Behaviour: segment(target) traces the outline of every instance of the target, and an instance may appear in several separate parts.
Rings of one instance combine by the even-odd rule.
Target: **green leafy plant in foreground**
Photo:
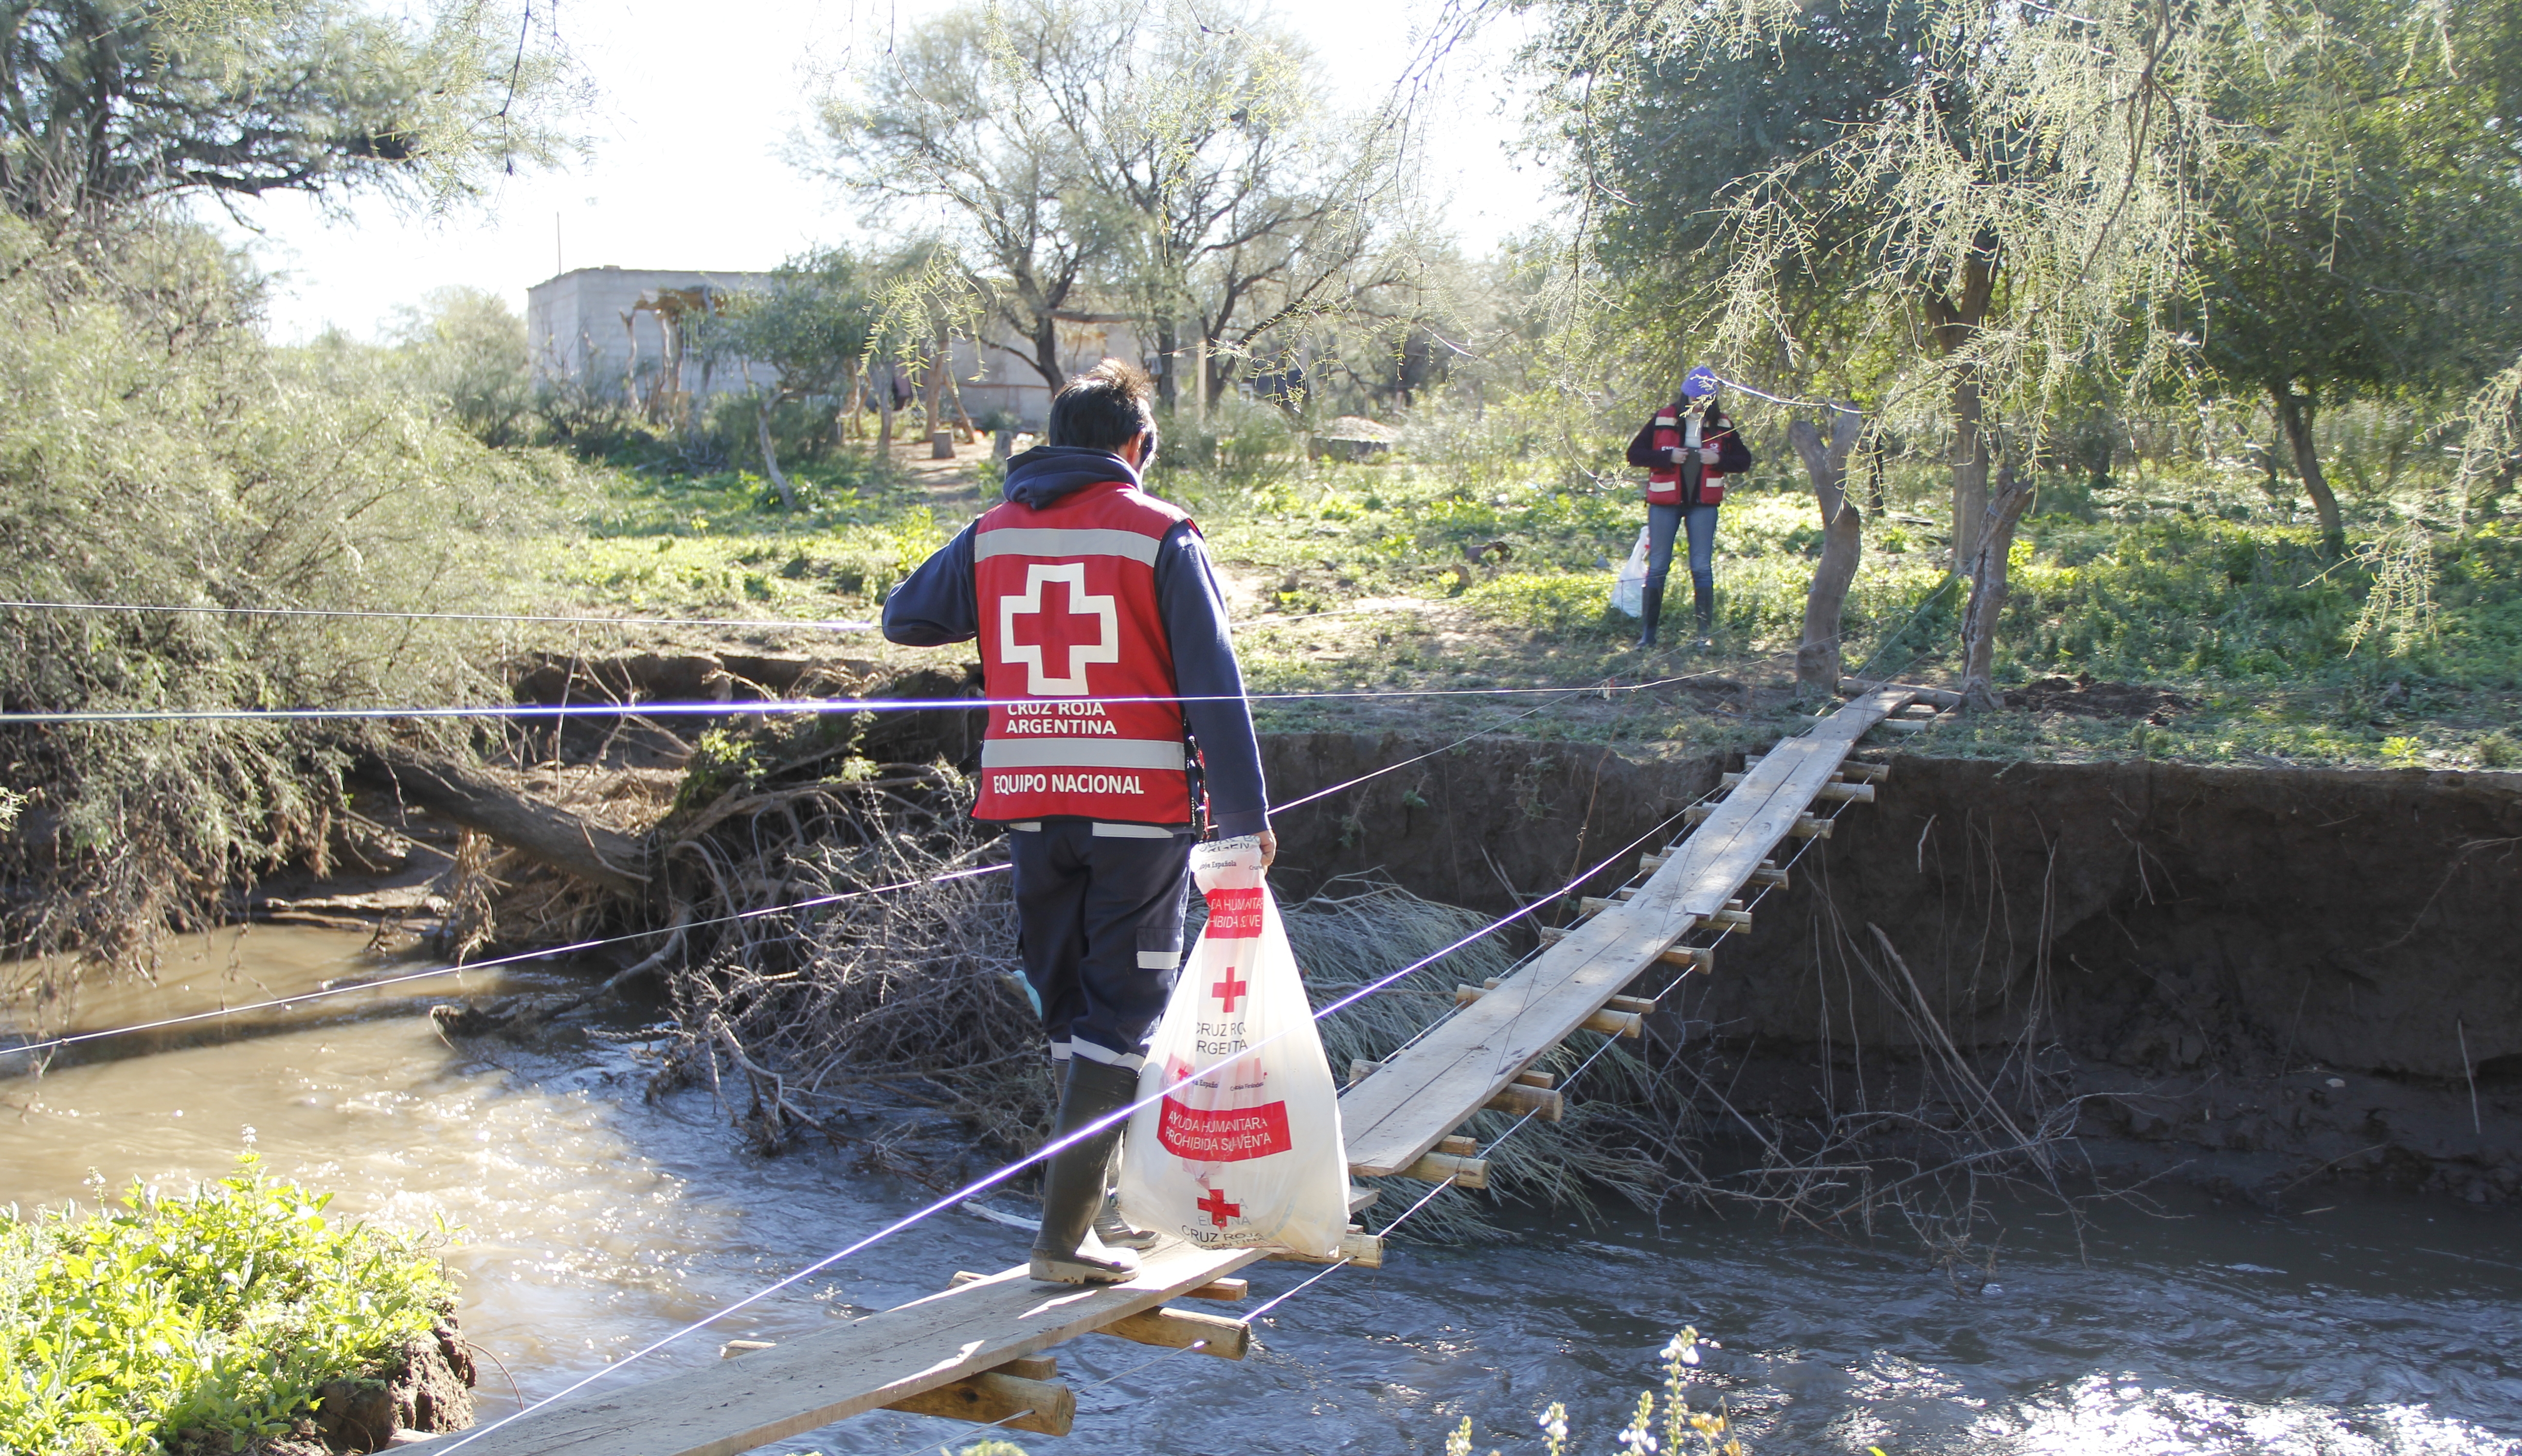
[[[179,1433],[225,1433],[235,1440],[285,1432],[329,1379],[374,1374],[412,1337],[425,1335],[453,1308],[454,1290],[441,1263],[419,1240],[325,1217],[330,1196],[265,1176],[249,1151],[235,1173],[178,1198],[156,1198],[137,1185],[114,1207],[81,1216],[73,1204],[22,1217],[14,1206],[0,1213],[0,1450],[18,1453],[144,1453],[164,1449]]]

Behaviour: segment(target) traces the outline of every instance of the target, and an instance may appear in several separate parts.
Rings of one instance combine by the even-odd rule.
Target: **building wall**
[[[665,355],[663,328],[654,312],[634,312],[634,305],[668,291],[705,287],[729,294],[765,284],[768,274],[606,266],[571,270],[528,289],[527,328],[537,384],[572,384],[600,396],[622,394],[635,369],[643,381],[651,377]],[[705,383],[697,360],[686,361],[682,388],[696,395],[737,392],[776,382],[776,371],[763,364],[721,365],[711,370]]]
[[[635,367],[644,384],[665,355],[662,328],[653,312],[632,313],[635,304],[666,291],[707,287],[731,293],[766,286],[771,275],[751,272],[604,267],[573,269],[529,288],[527,323],[537,384],[570,384],[602,396],[621,396]],[[985,330],[987,346],[965,337],[952,341],[953,378],[964,412],[976,421],[998,410],[1015,414],[1026,429],[1041,430],[1052,391],[1031,363],[1031,348],[994,328]],[[1058,361],[1064,374],[1074,374],[1108,356],[1134,359],[1153,369],[1155,364],[1127,323],[1076,321],[1059,325]],[[697,363],[687,363],[681,387],[695,395],[716,395],[776,385],[776,371],[761,363],[717,367],[704,382]]]

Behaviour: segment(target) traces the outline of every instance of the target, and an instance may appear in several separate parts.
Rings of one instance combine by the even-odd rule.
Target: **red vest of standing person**
[[[1697,498],[1690,498],[1681,464],[1673,461],[1667,450],[1685,446],[1688,418],[1676,407],[1658,412],[1653,421],[1653,441],[1658,458],[1666,462],[1651,469],[1645,499],[1654,504],[1717,504],[1724,494],[1724,473],[1710,466],[1703,466]],[[1719,446],[1733,432],[1724,429],[1699,442],[1703,446]]]
[[[1159,610],[1154,568],[1162,539],[1188,515],[1122,482],[1086,487],[1040,510],[1010,500],[985,513],[974,527],[975,580],[986,692],[994,703],[981,753],[981,787],[973,813],[981,821],[1020,822],[1059,816],[1166,826],[1192,823],[1185,719],[1179,705],[1171,652]]]

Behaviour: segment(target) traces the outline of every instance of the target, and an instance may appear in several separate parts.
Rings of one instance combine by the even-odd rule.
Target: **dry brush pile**
[[[1055,1096],[1045,1040],[1022,984],[1008,876],[975,871],[1004,860],[995,836],[968,822],[969,785],[943,760],[924,767],[844,758],[841,773],[805,782],[727,789],[672,838],[680,916],[823,902],[711,930],[709,947],[670,963],[668,979],[677,1034],[664,1084],[713,1087],[758,1149],[771,1152],[803,1137],[867,1143],[848,1119],[851,1109],[908,1104],[952,1115],[1001,1151],[1030,1151],[1047,1132]],[[1639,1056],[1614,1047],[1593,1064],[1565,1123],[1528,1123],[1489,1154],[1496,1198],[1585,1207],[1605,1188],[1646,1204],[1665,1190],[1658,1157],[1637,1136],[1656,1074]],[[1455,944],[1485,923],[1478,914],[1423,900],[1385,882],[1346,880],[1284,909],[1290,941],[1318,1008]],[[1500,936],[1480,936],[1321,1022],[1325,1050],[1334,1069],[1385,1056],[1454,1008],[1453,986],[1507,972],[1513,961]],[[1483,1199],[1448,1189],[1412,1225],[1416,1236],[1461,1240],[1489,1232]],[[1488,1143],[1513,1119],[1484,1111],[1469,1130]],[[1419,1190],[1398,1179],[1384,1215],[1415,1203]],[[1584,1048],[1562,1050],[1546,1065],[1572,1067]],[[918,1178],[926,1171],[886,1154],[883,1165]]]

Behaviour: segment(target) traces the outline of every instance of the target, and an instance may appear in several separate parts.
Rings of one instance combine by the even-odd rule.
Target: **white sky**
[[[563,172],[508,178],[484,208],[441,219],[411,218],[379,202],[357,206],[346,219],[327,219],[306,198],[280,196],[239,204],[240,214],[260,233],[252,250],[276,276],[270,330],[278,341],[304,340],[330,325],[371,336],[433,288],[461,283],[503,294],[522,314],[527,288],[567,266],[764,269],[812,245],[851,239],[850,200],[781,160],[788,139],[807,123],[816,76],[880,58],[887,32],[945,7],[944,0],[725,0],[704,7],[677,0],[543,0],[556,7],[560,34],[597,90],[594,111],[572,127],[593,138],[593,158]],[[1423,108],[1426,193],[1471,254],[1540,222],[1551,209],[1538,172],[1510,159],[1520,105],[1505,78],[1517,35],[1510,18],[1451,56],[1434,96]],[[1415,54],[1419,30],[1436,16],[1437,0],[1277,0],[1275,12],[1312,43],[1338,105],[1360,110],[1382,99]]]

